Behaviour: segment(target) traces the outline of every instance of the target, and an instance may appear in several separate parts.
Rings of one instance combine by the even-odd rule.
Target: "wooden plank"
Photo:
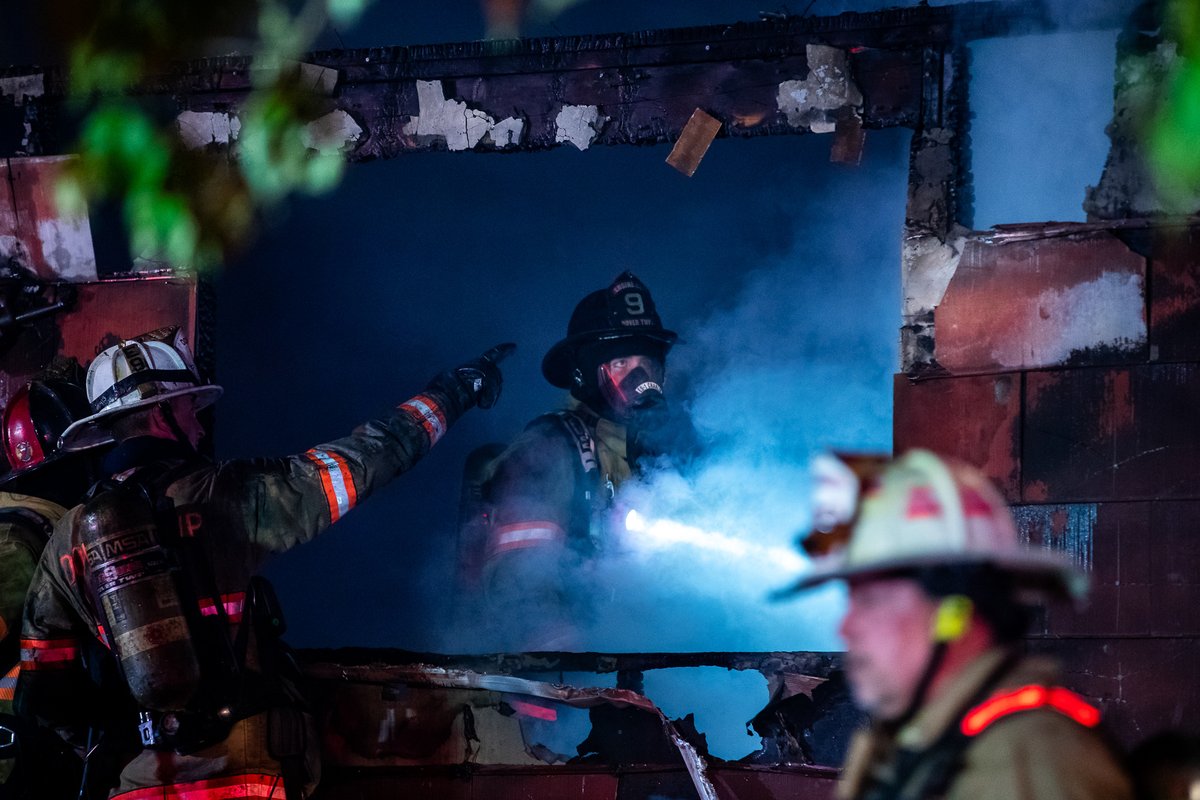
[[[896,453],[915,447],[923,447],[944,455],[955,457],[981,468],[996,485],[1009,502],[1019,501],[1021,482],[1021,374],[943,378],[914,381],[899,373],[894,379],[893,448]]]
[[[935,314],[935,359],[951,373],[1018,370],[1072,364],[1118,364],[1145,361],[1149,354],[1145,308],[1145,260],[1108,231],[1095,231],[1076,236],[998,243],[975,239],[968,241],[956,271]]]
[[[1151,256],[1150,341],[1151,359],[1158,361],[1200,361],[1200,228],[1164,228],[1156,233]]]
[[[1200,499],[1200,482],[1196,481],[1200,459],[1200,364],[1169,364],[1106,369],[1084,368],[1027,373],[1025,383],[1025,413],[1023,421],[1022,501],[1038,503],[1100,502],[1105,500]]]

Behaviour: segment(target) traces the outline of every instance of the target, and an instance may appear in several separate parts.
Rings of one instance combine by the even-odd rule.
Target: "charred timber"
[[[305,62],[337,72],[338,84],[328,108],[345,112],[362,131],[346,149],[348,159],[359,161],[447,147],[443,141],[415,135],[405,127],[421,112],[416,81],[439,81],[445,98],[522,126],[521,134],[498,146],[486,138],[469,146],[477,150],[538,150],[562,143],[554,118],[564,106],[596,106],[601,114],[593,144],[650,144],[675,140],[696,107],[723,121],[723,137],[806,132],[808,127],[791,125],[777,106],[781,82],[805,78],[809,70],[808,45],[823,45],[847,51],[854,80],[862,94],[861,122],[865,128],[923,127],[922,113],[928,110],[928,52],[973,39],[1053,28],[1042,3],[980,2],[822,17],[796,17],[672,30],[317,52],[304,57]],[[254,64],[248,56],[228,56],[181,63],[175,71],[146,80],[136,93],[160,97],[182,111],[234,114],[252,86]],[[61,70],[49,69],[43,74],[44,94],[23,103],[0,96],[0,155],[61,153],[70,140],[57,112],[66,84]],[[30,74],[30,69],[0,71],[0,79]]]
[[[344,648],[340,649],[305,649],[298,653],[306,673],[313,677],[330,678],[354,677],[359,680],[388,680],[388,667],[408,667],[420,665],[460,669],[497,674],[511,674],[523,672],[558,671],[607,673],[672,668],[715,666],[735,670],[827,676],[841,666],[841,654],[828,652],[756,652],[660,653],[597,653],[551,652],[473,655],[452,655],[391,649]]]

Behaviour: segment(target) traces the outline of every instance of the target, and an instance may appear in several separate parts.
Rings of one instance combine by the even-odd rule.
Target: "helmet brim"
[[[1086,594],[1089,579],[1084,573],[1063,559],[1052,554],[1031,550],[985,557],[967,553],[957,558],[941,553],[856,565],[848,564],[845,558],[839,555],[831,555],[816,560],[811,570],[792,585],[772,593],[773,600],[783,600],[833,580],[845,580],[872,575],[890,575],[932,567],[989,565],[1018,577],[1018,582],[1046,595],[1078,599]]]
[[[597,331],[580,333],[567,337],[553,345],[543,358],[542,365],[543,375],[550,384],[558,388],[568,389],[572,387],[572,374],[574,367],[574,352],[582,345],[593,343],[626,340],[645,340],[663,345],[668,349],[677,342],[679,336],[676,332],[664,329],[659,329],[652,331],[627,332]]]
[[[142,408],[153,406],[165,401],[184,396],[195,396],[197,410],[211,406],[222,395],[223,387],[216,385],[204,385],[174,390],[143,399],[130,404],[112,407],[77,421],[66,429],[59,440],[59,452],[78,452],[111,443],[114,439],[109,427],[114,419]]]

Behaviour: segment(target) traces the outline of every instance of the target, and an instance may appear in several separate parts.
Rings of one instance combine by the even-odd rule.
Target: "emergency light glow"
[[[642,548],[659,550],[676,545],[685,545],[742,559],[751,558],[782,571],[794,572],[803,568],[806,562],[801,556],[787,548],[776,546],[766,546],[717,532],[707,531],[668,519],[649,520],[636,510],[630,510],[626,516],[625,525],[627,532],[639,534],[634,541]]]

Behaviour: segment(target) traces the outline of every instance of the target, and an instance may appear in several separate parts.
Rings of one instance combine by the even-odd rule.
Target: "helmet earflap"
[[[585,379],[582,371],[577,365],[572,372],[572,383],[575,388],[582,389],[585,383]]]

